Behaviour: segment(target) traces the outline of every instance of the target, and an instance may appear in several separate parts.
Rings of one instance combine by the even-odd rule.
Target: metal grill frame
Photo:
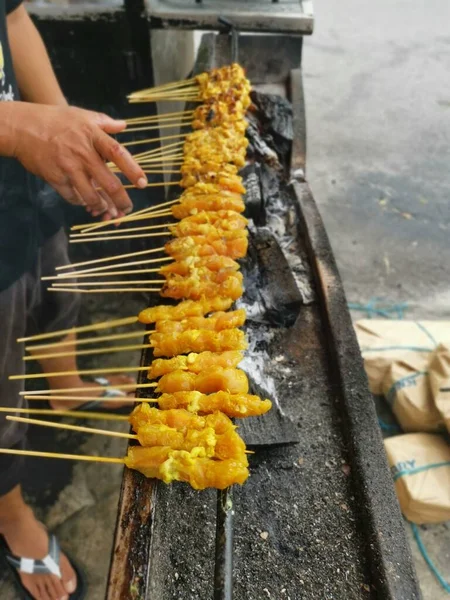
[[[299,63],[297,68],[290,68],[285,80],[289,90],[294,112],[295,141],[293,145],[291,163],[292,186],[297,202],[297,214],[314,274],[328,350],[331,380],[344,414],[346,440],[348,444],[354,491],[360,506],[360,521],[365,530],[366,560],[371,572],[371,583],[377,595],[385,600],[417,600],[421,598],[410,551],[388,467],[372,398],[369,392],[360,353],[347,307],[344,291],[324,227],[310,189],[305,180],[306,138],[302,77]],[[154,515],[158,508],[155,501],[158,482],[146,479],[138,473],[125,469],[123,482],[106,600],[121,600],[125,598],[139,598],[143,600],[160,600],[148,595],[151,568],[150,561]],[[214,600],[232,600],[232,528],[233,506],[228,492],[218,492]],[[231,39],[226,35],[215,36],[204,35],[195,71],[202,71],[230,61]],[[259,55],[254,58],[255,78],[259,83],[271,81],[272,74],[268,72],[265,61]],[[240,41],[240,48],[252,43],[243,37]],[[145,364],[147,356],[143,355],[141,364]],[[279,41],[281,51],[284,38]]]

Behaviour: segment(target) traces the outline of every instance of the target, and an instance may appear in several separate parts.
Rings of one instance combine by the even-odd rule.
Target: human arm
[[[64,106],[68,105],[60,87],[50,62],[47,51],[40,35],[30,17],[24,5],[20,4],[17,8],[7,15],[7,27],[9,43],[13,62],[14,71],[22,99],[32,103]]]
[[[20,5],[7,16],[8,32],[14,66],[21,91],[26,102],[0,102],[0,155],[14,156],[30,171],[46,180],[53,187],[70,203],[83,204],[95,215],[106,212],[109,217],[131,210],[131,201],[119,178],[106,167],[105,161],[113,161],[129,180],[138,187],[146,187],[146,176],[126,149],[108,135],[118,133],[126,127],[124,121],[117,121],[99,113],[68,107],[52,69],[45,47],[24,6]]]

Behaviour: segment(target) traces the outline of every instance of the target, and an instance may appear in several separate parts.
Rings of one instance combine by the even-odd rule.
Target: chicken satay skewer
[[[189,452],[173,451],[169,448],[155,449],[138,447],[129,447],[127,457],[123,458],[83,455],[77,455],[47,452],[0,448],[0,454],[38,457],[125,465],[130,469],[137,470],[147,477],[161,479],[167,483],[174,479],[181,480],[191,484],[196,489],[204,489],[208,487],[223,489],[236,483],[243,484],[248,476],[248,468],[237,461],[216,461],[212,459],[192,457]],[[167,479],[162,468],[169,458],[172,463],[172,479]],[[183,460],[185,456],[192,459],[192,463],[186,465]],[[195,467],[199,463],[201,474],[195,473]],[[138,450],[144,450],[146,453],[139,453]]]
[[[91,434],[101,435],[118,438],[138,441],[144,447],[161,446],[157,443],[151,443],[151,435],[140,435],[139,430],[137,434],[133,434],[105,429],[55,422],[51,421],[47,421],[31,418],[10,415],[6,416],[6,420],[14,422],[40,426],[69,431],[73,431]],[[243,442],[240,441],[241,448],[238,450],[244,454],[251,453],[243,448]],[[235,437],[236,433],[232,432],[231,436]],[[183,450],[188,449],[182,447]]]

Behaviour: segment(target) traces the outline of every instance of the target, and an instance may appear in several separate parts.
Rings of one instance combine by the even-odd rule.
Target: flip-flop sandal
[[[116,408],[106,408],[102,405],[105,400],[113,398],[127,397],[127,393],[122,390],[116,389],[105,389],[98,399],[86,402],[79,406],[73,409],[73,411],[109,413],[125,414],[129,414],[133,404],[131,402],[127,405]],[[109,387],[112,385],[108,379],[104,377],[98,377],[93,379],[94,382],[104,387]]]
[[[88,401],[75,408],[72,408],[71,411],[76,412],[95,412],[102,413],[129,414],[133,406],[131,402],[124,406],[113,408],[106,408],[102,405],[105,400],[113,398],[126,397],[127,393],[118,389],[105,389],[101,395],[95,400]],[[93,382],[98,384],[103,387],[108,387],[112,385],[108,379],[104,377],[99,377],[91,379]],[[42,406],[48,409],[53,409],[47,400]]]
[[[35,600],[24,587],[20,578],[19,572],[30,574],[51,574],[61,578],[60,563],[61,549],[57,539],[53,534],[49,534],[49,551],[47,556],[41,560],[15,556],[11,552],[4,538],[0,536],[0,548],[13,576],[16,586],[20,591],[20,596],[21,600]],[[85,574],[75,562],[69,556],[65,551],[65,554],[77,576],[77,590],[69,596],[69,600],[84,600],[87,596],[87,584]]]

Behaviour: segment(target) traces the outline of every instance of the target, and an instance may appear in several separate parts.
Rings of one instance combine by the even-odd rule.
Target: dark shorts
[[[19,394],[23,389],[23,381],[9,380],[8,375],[24,373],[25,368],[23,360],[24,345],[16,342],[17,338],[69,328],[76,324],[79,310],[79,298],[77,294],[47,292],[48,282],[41,282],[41,277],[55,274],[55,267],[69,263],[67,248],[67,237],[62,229],[41,247],[33,270],[25,274],[10,287],[0,294],[0,406],[11,408],[27,407],[26,401]],[[0,455],[0,496],[5,494],[21,482],[23,461],[20,456]],[[0,413],[0,448],[25,447],[26,426],[5,420],[5,414]]]

